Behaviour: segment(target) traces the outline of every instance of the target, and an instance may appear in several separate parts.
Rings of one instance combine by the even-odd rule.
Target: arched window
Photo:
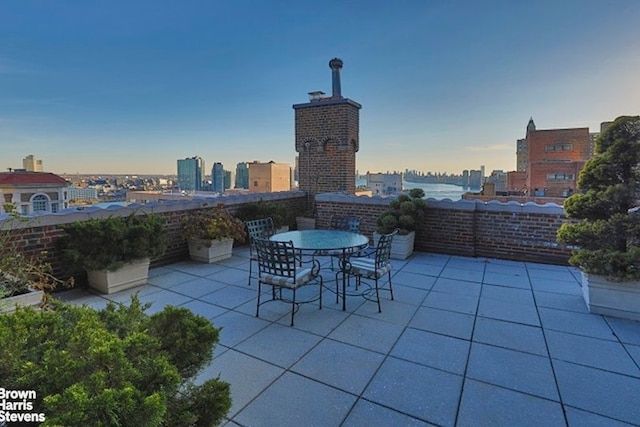
[[[47,212],[50,210],[49,207],[49,199],[46,195],[40,194],[33,196],[31,202],[32,202],[32,206],[33,212]]]

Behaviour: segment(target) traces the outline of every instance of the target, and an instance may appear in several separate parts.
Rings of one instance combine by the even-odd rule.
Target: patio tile
[[[394,296],[394,300],[400,302],[408,304],[417,305],[421,305],[428,293],[428,291],[408,286],[401,285],[394,282],[393,284]]]
[[[633,425],[624,422],[613,420],[613,419],[595,414],[568,406],[567,406],[565,410],[569,427],[600,427],[604,426],[611,427],[628,427]]]
[[[640,346],[639,346],[627,344],[625,346],[626,349],[634,360],[637,365],[640,366]]]
[[[514,390],[552,400],[558,400],[558,395],[550,362],[548,358],[473,342],[471,349],[467,373],[467,377]]]
[[[259,333],[252,336],[235,347],[237,350],[278,366],[285,368],[289,368],[320,341],[322,337],[290,327],[277,324],[273,324],[263,329]]]
[[[257,294],[256,290],[249,287],[227,286],[221,289],[203,296],[199,298],[200,300],[212,303],[226,308],[233,309],[243,304],[256,298]]]
[[[248,285],[248,271],[246,271],[234,268],[227,268],[206,276],[208,278],[213,279],[220,282],[232,285],[241,286],[248,288],[254,287]]]
[[[411,321],[408,325],[414,328],[451,336],[463,339],[470,340],[474,325],[475,316],[427,307],[420,307]]]
[[[554,367],[558,384],[562,398],[565,404],[621,421],[636,424],[640,418],[640,405],[638,405],[638,396],[640,396],[640,382],[635,378],[557,360],[553,360]]]
[[[503,321],[479,317],[476,322],[473,337],[473,341],[533,354],[541,356],[548,356],[548,353],[542,330],[538,327]]]
[[[85,289],[78,288],[54,294],[53,297],[58,300],[74,304],[88,306],[98,310],[105,308],[109,301],[109,300],[100,295],[92,293]]]
[[[444,268],[444,262],[440,265],[435,265],[428,263],[419,263],[413,262],[404,266],[401,271],[402,273],[415,274],[430,277],[438,277],[441,273]]]
[[[357,397],[293,373],[287,372],[239,413],[233,419],[241,425],[252,426],[282,427],[293,426],[317,426],[322,427],[340,425],[355,402]]]
[[[609,340],[617,340],[611,329],[605,321],[602,316],[597,315],[558,310],[540,307],[538,310],[542,324],[545,329],[554,330]]]
[[[486,261],[485,274],[489,273],[524,277],[528,278],[528,272],[524,262],[490,259]]]
[[[531,289],[531,285],[529,279],[526,274],[522,275],[506,274],[498,272],[492,272],[486,271],[483,280],[483,284],[499,285],[499,286],[515,288],[526,289]]]
[[[298,321],[298,313],[296,316],[295,328],[322,336],[326,336],[347,318],[351,314],[337,308],[325,307],[323,302],[323,310],[318,310],[316,306],[306,311],[300,317],[301,321]],[[278,323],[289,326],[290,320],[288,315],[279,319]],[[267,305],[262,307],[269,307]]]
[[[378,312],[377,304],[373,301],[367,301],[354,311],[355,313],[364,316],[378,320],[382,320],[399,325],[404,326],[410,321],[417,309],[417,306],[412,304],[406,304],[402,302],[388,299],[387,295],[381,293],[381,308],[382,312]]]
[[[454,426],[458,404],[461,394],[463,377],[453,374],[395,358],[389,357],[384,362],[363,394],[364,398],[419,419],[442,426]]]
[[[220,334],[219,343],[228,347],[232,347],[245,340],[270,324],[269,322],[255,317],[232,311],[230,311],[222,315],[216,317],[215,326],[223,328]]]
[[[455,338],[436,334],[411,328],[407,328],[401,336],[391,352],[392,356],[449,372],[462,375],[465,371],[469,350],[470,342]]]
[[[384,360],[384,355],[361,348],[328,339],[321,342],[292,367],[291,371],[296,372],[304,376],[312,378],[320,382],[340,389],[350,393],[361,394]]]
[[[395,426],[412,427],[435,426],[435,424],[430,424],[388,408],[362,399],[360,399],[350,413],[343,424],[345,426]]]
[[[148,278],[147,283],[156,286],[167,289],[178,285],[182,283],[194,280],[196,276],[178,271],[168,270],[160,274],[155,275]]]
[[[420,289],[425,290],[430,290],[435,282],[436,278],[428,275],[409,272],[404,270],[399,271],[392,275],[392,285],[402,285],[406,286]]]
[[[607,321],[620,341],[624,343],[628,343],[636,345],[640,345],[640,322],[636,321],[629,320],[609,317],[606,317]]]
[[[525,324],[535,326],[539,326],[540,322],[535,305],[523,304],[518,304],[489,298],[481,297],[478,308],[478,316],[495,319]]]
[[[640,371],[634,362],[621,344],[617,342],[582,336],[561,332],[549,330],[545,334],[550,354],[552,358],[628,375],[640,377]]]
[[[144,284],[146,285],[138,286],[133,288],[127,289],[111,294],[104,294],[103,296],[104,298],[117,303],[123,303],[127,304],[130,302],[133,295],[137,295],[139,298],[143,296],[162,291],[164,290],[163,288],[148,284]]]
[[[200,315],[207,318],[211,320],[219,316],[228,312],[228,309],[209,303],[203,301],[197,300],[191,300],[179,306],[189,309],[196,314]],[[213,323],[215,324],[215,320]]]
[[[232,349],[225,352],[220,356],[214,359],[212,363],[199,374],[196,380],[196,384],[201,384],[207,379],[217,377],[219,374],[220,379],[230,384],[232,402],[232,406],[227,416],[231,418],[239,411],[249,403],[282,374],[284,370],[275,366],[246,355]]]
[[[398,338],[402,333],[404,326],[391,323],[380,320],[358,315],[350,315],[334,330],[327,337],[331,339],[385,354],[389,353]]]
[[[556,279],[542,278],[531,277],[531,285],[534,290],[571,295],[581,295],[582,293],[580,285],[575,280],[566,281]]]
[[[520,289],[490,285],[483,285],[481,293],[481,299],[490,299],[504,302],[508,304],[517,304],[529,306],[533,308],[535,305],[532,290],[524,289]]]
[[[440,275],[440,277],[445,278],[460,280],[471,282],[482,282],[483,277],[484,273],[484,268],[473,269],[461,268],[457,266],[452,267],[452,266],[447,265],[443,270]]]
[[[529,426],[533,427],[544,426],[565,426],[565,420],[562,407],[560,403],[521,393],[470,379],[465,381],[457,423],[458,427],[471,426],[515,426],[524,427]]]
[[[460,295],[435,291],[431,291],[424,300],[423,305],[424,306],[453,311],[468,314],[475,315],[477,309],[479,298],[479,294],[474,296],[472,295]]]
[[[575,281],[575,277],[569,268],[565,266],[552,265],[548,264],[532,263],[527,262],[526,265],[530,278],[534,278],[549,279],[563,281]]]
[[[222,289],[229,286],[220,282],[206,278],[200,277],[173,287],[170,289],[174,292],[194,298],[199,298],[203,296]]]
[[[488,261],[486,258],[478,258],[458,256],[453,255],[455,256],[451,256],[445,267],[447,268],[460,269],[470,270],[475,271],[484,271],[485,266]]]
[[[566,295],[541,291],[534,291],[534,296],[538,307],[543,307],[552,308],[560,310],[572,311],[582,313],[588,313],[588,310],[583,298],[582,295]]]
[[[193,299],[167,290],[162,290],[162,291],[140,296],[139,299],[142,304],[151,303],[151,306],[146,311],[147,314],[152,314],[161,311],[167,306],[179,306]]]
[[[176,271],[183,272],[194,275],[199,277],[203,277],[208,276],[221,271],[225,270],[227,267],[214,263],[211,264],[198,262],[189,260],[171,264],[170,267],[171,269]]]
[[[466,296],[479,297],[481,289],[481,285],[478,283],[447,278],[441,278],[443,277],[437,279],[431,291],[434,291]]]
[[[406,266],[425,265],[431,265],[435,266],[444,267],[449,261],[451,257],[450,255],[432,253],[420,252],[414,252],[411,258],[410,257],[411,262]]]

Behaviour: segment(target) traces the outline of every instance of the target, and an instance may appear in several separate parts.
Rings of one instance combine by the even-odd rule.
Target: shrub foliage
[[[213,346],[217,343],[219,330],[206,319],[183,308],[168,307],[150,316],[144,313],[145,307],[134,296],[129,307],[111,303],[100,312],[86,306],[75,306],[54,302],[51,311],[38,311],[27,308],[0,317],[0,361],[0,376],[3,388],[16,390],[35,389],[38,397],[32,412],[45,413],[47,425],[137,426],[207,426],[219,424],[231,406],[229,385],[215,378],[198,385],[193,382],[194,375],[212,359]]]
[[[620,116],[600,136],[596,142],[596,155],[587,162],[578,179],[578,186],[581,192],[573,195],[565,201],[564,206],[567,216],[581,220],[575,223],[566,223],[559,229],[557,237],[559,242],[576,246],[570,259],[571,264],[581,267],[585,272],[606,276],[612,279],[623,280],[640,279],[640,212],[636,212],[640,187],[640,116]]]
[[[410,190],[408,194],[401,194],[395,199],[391,201],[389,208],[378,217],[376,221],[376,231],[381,234],[387,234],[392,232],[396,229],[399,229],[398,234],[403,235],[409,234],[411,231],[415,231],[420,221],[423,217],[426,206],[426,202],[423,198],[425,194],[423,190],[419,188],[415,188]]]

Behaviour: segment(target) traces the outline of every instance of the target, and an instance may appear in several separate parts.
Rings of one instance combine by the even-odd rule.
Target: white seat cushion
[[[293,277],[268,274],[264,273],[260,274],[260,279],[263,283],[267,283],[276,286],[291,288],[295,288],[303,285],[307,283],[316,277],[312,272],[312,268],[302,268],[296,270],[296,274],[295,281]]]
[[[375,261],[374,259],[364,258],[351,258],[347,269],[347,273],[355,275],[360,275],[367,278],[374,279],[378,279],[388,273],[391,269],[391,264],[389,263],[385,264],[383,267],[376,270]]]

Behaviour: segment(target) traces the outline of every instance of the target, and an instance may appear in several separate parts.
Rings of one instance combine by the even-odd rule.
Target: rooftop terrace
[[[279,302],[262,305],[260,318],[255,318],[256,286],[247,287],[248,247],[239,247],[230,260],[210,265],[185,261],[151,269],[148,284],[130,291],[100,296],[78,289],[59,294],[62,299],[101,308],[110,300],[126,303],[134,292],[139,292],[140,301],[153,303],[148,311],[155,312],[170,304],[187,307],[223,328],[212,365],[200,374],[202,379],[218,375],[231,384],[233,404],[227,425],[258,426],[316,425],[320,426],[499,425],[571,426],[640,424],[640,323],[589,314],[582,299],[577,270],[564,266],[417,252],[406,261],[393,260],[394,302],[384,295],[382,313],[378,313],[376,304],[357,296],[349,297],[345,313],[328,291],[321,312],[315,304],[303,305],[297,314],[295,327],[289,327],[289,305]]]

